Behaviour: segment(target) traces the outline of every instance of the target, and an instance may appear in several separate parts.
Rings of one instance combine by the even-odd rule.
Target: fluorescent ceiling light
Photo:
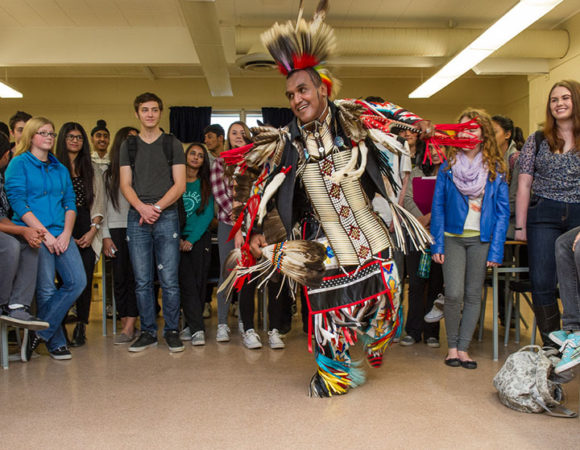
[[[20,92],[1,82],[0,83],[0,98],[22,98],[23,94]]]
[[[486,58],[518,34],[549,12],[564,0],[521,0],[516,5],[456,56],[440,70],[410,94],[408,98],[428,98],[449,84]]]

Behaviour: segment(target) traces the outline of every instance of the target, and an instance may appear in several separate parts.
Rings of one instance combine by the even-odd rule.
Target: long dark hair
[[[94,199],[93,183],[95,174],[92,163],[90,147],[87,135],[83,127],[79,123],[73,122],[67,122],[61,128],[58,133],[58,137],[56,145],[56,155],[59,160],[69,171],[72,178],[74,174],[66,143],[66,137],[70,131],[76,130],[81,133],[83,140],[81,149],[74,160],[74,165],[76,170],[76,174],[82,179],[88,208],[92,207]]]
[[[119,201],[120,171],[120,148],[122,144],[127,138],[131,132],[140,132],[136,128],[128,126],[120,129],[116,133],[111,147],[109,153],[109,157],[110,163],[104,174],[104,179],[106,192],[115,210],[119,213],[120,207]]]
[[[580,153],[580,83],[574,80],[563,80],[554,84],[550,90],[546,106],[546,118],[543,132],[545,137],[548,141],[551,152],[555,152],[564,149],[564,140],[558,136],[558,127],[550,109],[550,101],[553,90],[557,87],[563,87],[569,90],[571,94],[573,107],[572,117],[575,146],[574,151]]]
[[[185,153],[186,163],[189,154],[193,147],[198,147],[202,149],[204,156],[204,161],[198,171],[198,178],[200,179],[201,191],[201,202],[196,212],[197,215],[200,215],[208,205],[211,194],[210,169],[210,162],[208,150],[204,143],[197,142],[193,142],[186,149]]]

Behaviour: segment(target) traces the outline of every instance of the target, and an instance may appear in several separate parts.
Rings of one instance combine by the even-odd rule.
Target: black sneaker
[[[167,332],[164,337],[167,344],[171,353],[181,352],[185,349],[184,345],[179,336],[179,332],[175,330]]]
[[[30,361],[32,354],[42,341],[42,340],[33,330],[25,329],[24,332],[24,337],[22,342],[21,351],[21,359],[24,363]]]
[[[145,350],[150,347],[153,347],[158,345],[157,337],[150,334],[150,333],[143,331],[138,338],[128,349],[129,352],[141,352]]]
[[[65,345],[54,350],[49,352],[51,357],[56,360],[68,360],[72,359],[72,355],[68,348]]]

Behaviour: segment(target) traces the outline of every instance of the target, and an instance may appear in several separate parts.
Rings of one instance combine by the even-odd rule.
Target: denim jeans
[[[156,337],[157,331],[155,300],[153,284],[154,278],[154,260],[157,265],[157,271],[162,290],[163,299],[164,333],[171,331],[178,331],[180,303],[179,275],[179,263],[180,259],[179,246],[180,235],[178,213],[177,209],[163,211],[158,220],[152,225],[144,223],[139,226],[140,214],[135,210],[131,208],[128,215],[127,238],[130,257],[135,278],[137,303],[140,317],[141,329]]]
[[[580,204],[566,203],[533,196],[528,209],[527,222],[527,229],[528,251],[533,304],[537,306],[547,306],[556,304],[556,289],[557,283],[555,248],[556,238],[575,227],[580,226]]]
[[[36,288],[38,317],[50,323],[50,328],[36,332],[46,343],[49,351],[53,351],[60,347],[66,346],[66,339],[61,324],[69,309],[83,291],[86,285],[86,277],[79,251],[72,237],[66,251],[60,255],[53,254],[43,245],[39,248],[38,271]],[[57,289],[55,283],[55,277],[57,273],[63,284]]]
[[[559,237],[556,242],[556,260],[560,294],[563,306],[563,313],[562,317],[563,329],[569,331],[580,331],[580,242],[576,244],[575,251],[572,250],[572,245],[576,236],[580,233],[580,227],[576,227]]]

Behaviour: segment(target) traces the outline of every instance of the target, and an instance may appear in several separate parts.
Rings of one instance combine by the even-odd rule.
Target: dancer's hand
[[[250,251],[255,258],[258,259],[262,257],[262,253],[261,248],[262,248],[268,245],[263,234],[254,234],[250,239]]]

